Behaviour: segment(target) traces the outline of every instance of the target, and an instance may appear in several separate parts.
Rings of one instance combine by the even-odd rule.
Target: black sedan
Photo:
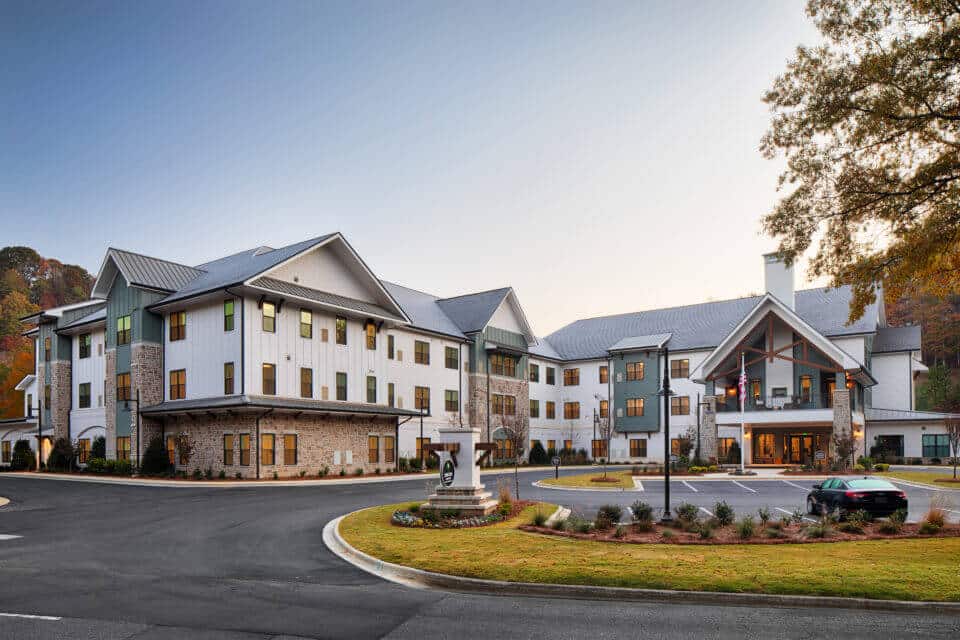
[[[907,509],[908,503],[905,493],[887,480],[868,477],[842,478],[829,478],[821,484],[815,484],[807,499],[807,513],[818,515],[836,512],[839,517],[843,518],[848,514],[862,509],[874,516],[888,516],[898,509]]]

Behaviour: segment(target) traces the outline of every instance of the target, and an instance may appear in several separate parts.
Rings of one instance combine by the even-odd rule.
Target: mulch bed
[[[946,478],[938,478],[933,481],[938,483],[955,484],[960,484],[960,479]]]
[[[430,522],[422,520],[420,512],[414,513],[407,511],[399,510],[392,515],[390,525],[398,527],[433,529],[451,529],[474,528],[489,526],[514,519],[526,508],[537,503],[532,501],[515,501],[510,503],[511,508],[509,514],[505,516],[499,516],[499,509],[488,516],[445,518],[441,518],[436,522]],[[408,516],[417,523],[403,523],[396,521],[397,514]]]
[[[590,478],[590,482],[601,483],[620,483],[620,479],[613,477],[605,477],[600,476],[596,477]]]
[[[746,540],[739,539],[734,525],[713,529],[713,537],[703,540],[698,533],[689,533],[679,528],[669,528],[673,535],[670,539],[663,538],[661,532],[666,528],[656,524],[653,530],[648,532],[636,531],[632,525],[624,526],[626,533],[621,539],[614,536],[615,528],[604,531],[593,530],[589,533],[579,533],[531,525],[522,525],[519,529],[532,533],[589,541],[635,544],[727,545],[732,544],[771,544],[824,543],[870,540],[887,540],[892,539],[960,537],[960,526],[947,524],[938,534],[926,535],[918,533],[919,524],[904,524],[900,533],[887,535],[877,532],[875,523],[864,528],[864,535],[845,533],[833,528],[829,537],[823,538],[807,538],[802,532],[811,522],[799,525],[790,525],[781,529],[786,536],[782,538],[766,538],[758,523],[756,536]]]
[[[157,480],[188,483],[209,482],[227,483],[234,482],[275,482],[309,480],[313,481],[322,480],[339,480],[369,478],[409,477],[413,478],[436,473],[436,469],[424,472],[374,473],[367,473],[360,475],[350,473],[343,476],[336,474],[329,474],[325,476],[314,475],[296,476],[282,476],[275,479],[271,477],[251,478],[237,478],[233,477],[221,478],[215,476],[209,479],[205,478],[196,479],[191,476],[186,477],[163,475],[126,475],[88,472],[84,471],[66,472],[43,471],[32,471],[44,475],[74,477],[111,478],[123,479],[146,480],[152,481]]]
[[[631,472],[631,476],[637,477],[652,476],[661,477],[666,473],[662,471],[657,472],[653,471],[645,471],[643,472]],[[671,471],[670,476],[684,476],[686,477],[701,476],[705,474],[701,473],[695,473],[676,471]]]

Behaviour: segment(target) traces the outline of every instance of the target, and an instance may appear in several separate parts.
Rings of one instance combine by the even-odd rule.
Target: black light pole
[[[424,410],[421,403],[420,412],[420,467],[421,471],[424,470],[424,452],[423,448],[424,440],[424,422],[423,424]]]
[[[672,522],[670,503],[670,462],[671,452],[670,429],[670,376],[669,353],[668,348],[664,347],[663,351],[664,359],[664,375],[662,391],[664,411],[664,453],[665,461],[664,465],[665,485],[665,504],[662,517],[661,522],[666,523]]]

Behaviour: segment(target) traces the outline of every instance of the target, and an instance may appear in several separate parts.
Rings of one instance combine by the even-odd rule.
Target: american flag
[[[742,353],[741,360],[741,370],[738,383],[740,406],[741,413],[744,410],[744,406],[747,381],[745,369],[745,357]]]

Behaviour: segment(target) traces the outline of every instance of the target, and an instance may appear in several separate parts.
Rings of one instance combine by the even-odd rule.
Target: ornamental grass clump
[[[760,507],[757,511],[761,526],[766,528],[771,519],[770,509],[766,507]]]
[[[536,526],[541,527],[545,525],[548,518],[548,516],[544,513],[540,507],[538,507],[533,516],[533,524]]]
[[[751,516],[744,516],[737,522],[736,529],[738,537],[742,540],[750,539],[755,535],[756,529],[756,524]]]

